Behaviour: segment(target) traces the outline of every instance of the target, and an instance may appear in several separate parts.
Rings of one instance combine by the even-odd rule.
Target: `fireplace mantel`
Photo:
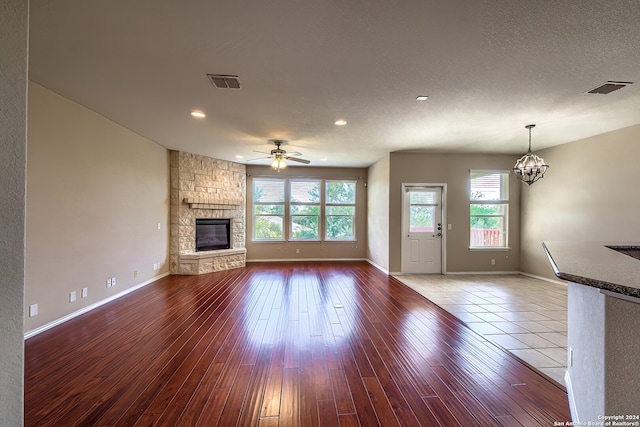
[[[229,201],[224,200],[222,201],[218,200],[214,200],[195,198],[184,198],[183,201],[184,203],[188,204],[191,209],[198,209],[221,210],[235,210],[241,208],[241,203],[232,203]]]

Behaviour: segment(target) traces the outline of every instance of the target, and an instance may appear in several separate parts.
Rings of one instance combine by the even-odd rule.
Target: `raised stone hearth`
[[[245,232],[245,207],[246,173],[245,165],[183,152],[170,151],[171,176],[170,207],[171,222],[170,239],[170,270],[172,274],[202,274],[234,268],[244,267],[246,263]],[[196,218],[231,218],[231,249],[195,252],[195,224]]]
[[[212,251],[197,252],[192,254],[184,254],[180,255],[180,266],[181,272],[176,274],[191,274],[196,275],[235,268],[244,267],[246,263],[246,249],[227,249]]]

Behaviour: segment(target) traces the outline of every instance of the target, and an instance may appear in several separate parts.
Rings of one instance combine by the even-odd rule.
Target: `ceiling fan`
[[[281,145],[286,145],[288,141],[280,140],[275,140],[273,139],[268,141],[271,144],[275,145],[277,147],[269,152],[269,153],[261,151],[254,150],[254,152],[270,155],[268,157],[264,157],[248,160],[251,161],[272,158],[273,160],[272,165],[271,163],[272,168],[279,172],[280,170],[287,167],[285,160],[293,161],[309,165],[310,161],[305,159],[289,156],[285,150],[281,149]],[[290,154],[299,155],[303,155],[298,152],[293,152]]]

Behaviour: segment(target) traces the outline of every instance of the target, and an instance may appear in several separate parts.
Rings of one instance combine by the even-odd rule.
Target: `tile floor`
[[[399,275],[394,277],[465,322],[470,328],[494,343],[509,351],[564,386],[564,375],[567,364],[567,286],[522,275]]]

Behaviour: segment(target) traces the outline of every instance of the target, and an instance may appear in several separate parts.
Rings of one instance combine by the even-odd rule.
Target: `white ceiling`
[[[640,123],[640,0],[315,0],[242,0],[230,1],[194,0],[30,0],[30,79],[168,148],[239,162],[261,156],[252,150],[269,151],[268,138],[288,139],[287,150],[298,151],[315,166],[369,166],[388,152],[403,150],[521,154],[527,150],[526,124],[537,123],[533,133],[533,151]],[[241,90],[215,89],[207,79],[206,73],[238,75],[242,84]],[[608,95],[583,94],[608,80],[636,82]],[[196,108],[208,115],[199,121],[188,114]],[[334,126],[336,119],[348,120],[347,126]],[[415,101],[417,95],[429,95],[428,101]]]

